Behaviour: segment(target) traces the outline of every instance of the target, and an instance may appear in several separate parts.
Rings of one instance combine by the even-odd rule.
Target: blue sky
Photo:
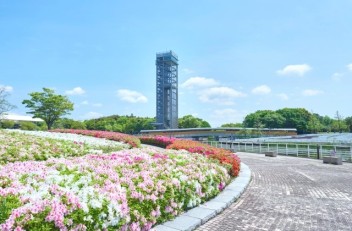
[[[303,107],[312,112],[333,117],[337,110],[343,117],[352,116],[351,98],[352,94],[352,0],[330,1],[297,0],[239,1],[228,0],[178,1],[21,1],[0,1],[0,85],[10,93],[9,101],[18,107],[12,113],[23,115],[28,111],[21,103],[32,91],[40,91],[44,87],[54,88],[57,94],[66,94],[75,105],[75,109],[69,117],[80,120],[115,114],[155,117],[155,53],[172,50],[179,56],[179,116],[190,114],[205,119],[214,127],[229,122],[241,122],[246,114],[263,109],[275,110],[285,107]]]

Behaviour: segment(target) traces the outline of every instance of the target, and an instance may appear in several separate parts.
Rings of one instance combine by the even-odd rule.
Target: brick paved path
[[[222,213],[197,229],[203,231],[227,230],[231,231],[240,230],[272,230],[276,231],[283,230],[337,231],[344,230],[352,230],[352,164],[345,163],[339,166],[333,165],[323,164],[321,160],[315,160],[291,157],[279,156],[275,158],[267,157],[261,154],[238,153],[242,161],[250,167],[252,171],[252,181],[241,198]]]

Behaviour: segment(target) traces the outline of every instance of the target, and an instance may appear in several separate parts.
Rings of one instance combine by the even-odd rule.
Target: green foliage
[[[69,114],[69,112],[73,110],[73,103],[69,101],[67,97],[62,95],[56,95],[54,90],[47,88],[43,88],[43,92],[34,92],[30,93],[31,99],[27,99],[22,101],[22,105],[23,104],[32,111],[26,112],[29,114],[33,114],[35,118],[39,118],[43,119],[46,123],[49,131],[56,120],[57,121],[60,117],[64,115]]]
[[[283,127],[283,126],[285,122],[285,118],[280,114],[274,111],[268,110],[259,110],[254,113],[252,113],[246,116],[245,119],[243,123],[245,127],[256,128],[258,129],[263,127],[270,128],[278,128]]]
[[[181,128],[204,128],[211,127],[209,123],[208,122],[196,117],[194,117],[191,115],[187,115],[180,118],[178,120],[178,127]]]
[[[19,198],[14,195],[11,195],[11,194],[7,196],[0,196],[0,224],[4,223],[10,215],[13,209],[15,209],[21,206],[21,203]],[[0,184],[1,182],[1,177],[0,179]],[[5,186],[4,187],[5,189]]]
[[[315,114],[313,114],[310,118],[307,124],[307,128],[310,134],[311,133],[317,133],[318,131],[322,131],[324,127],[322,123],[321,123],[319,119],[319,115]]]
[[[71,119],[65,118],[59,118],[53,125],[53,129],[86,129],[86,127],[85,123]]]
[[[253,113],[247,115],[243,123],[245,127],[254,128],[296,128],[298,134],[307,133],[330,132],[341,132],[348,131],[352,132],[352,117],[348,117],[344,120],[337,110],[336,115],[334,120],[328,116],[321,116],[318,114],[309,112],[303,108],[284,108],[276,111],[266,110],[259,110]]]
[[[36,130],[40,130],[38,126],[35,123],[27,121],[23,121],[19,122],[19,123],[21,130],[29,130],[31,131]]]
[[[15,123],[14,121],[8,120],[2,120],[1,123],[1,128],[8,129],[10,129],[14,127]]]
[[[299,134],[303,133],[307,133],[308,129],[308,121],[310,120],[311,114],[310,112],[303,108],[286,108],[282,109],[275,111],[285,118],[285,123],[282,125],[286,128],[296,128]]]
[[[238,127],[243,127],[243,124],[241,123],[225,123],[227,124],[222,124],[221,127],[235,127],[240,128]]]
[[[130,116],[126,116],[112,115],[114,116],[103,117],[95,119],[85,120],[84,123],[87,129],[91,130],[110,131],[119,132],[129,134],[136,134],[143,130],[151,130],[155,128],[152,125],[155,119],[146,117],[137,117],[132,115]]]
[[[345,122],[348,128],[349,132],[352,132],[352,116],[348,117],[346,117],[345,120]]]

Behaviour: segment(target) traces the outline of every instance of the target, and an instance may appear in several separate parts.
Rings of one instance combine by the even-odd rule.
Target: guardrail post
[[[245,152],[246,150],[246,142],[245,144]]]
[[[288,147],[286,142],[286,151],[285,149],[286,155],[288,155]]]
[[[259,143],[259,153],[263,152],[261,150],[261,143]],[[352,157],[352,148],[351,150],[351,159]]]
[[[269,151],[269,142],[267,145],[267,151]]]
[[[279,153],[279,149],[278,146],[279,144],[277,142],[277,148],[276,152]]]
[[[298,148],[298,144],[296,144],[296,156],[298,157],[299,152]]]
[[[310,158],[310,147],[308,143],[308,158]]]

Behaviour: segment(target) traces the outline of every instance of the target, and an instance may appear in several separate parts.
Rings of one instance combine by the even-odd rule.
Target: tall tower
[[[178,57],[172,50],[156,54],[156,124],[158,129],[173,129],[178,128]]]

